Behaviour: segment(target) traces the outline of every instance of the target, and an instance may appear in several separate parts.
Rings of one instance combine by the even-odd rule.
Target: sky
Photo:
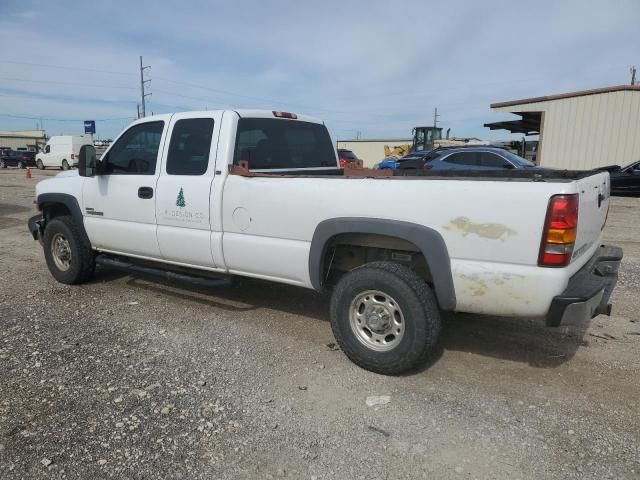
[[[0,130],[33,129],[42,125],[49,135],[83,133],[83,120],[96,120],[98,138],[115,137],[136,115],[136,104],[140,102],[139,55],[143,56],[149,81],[148,114],[202,109],[263,108],[313,115],[324,120],[334,139],[361,138],[409,138],[413,126],[433,125],[434,108],[439,108],[438,126],[451,129],[451,136],[503,139],[512,137],[505,131],[491,131],[482,124],[510,118],[508,114],[490,112],[490,103],[630,83],[630,65],[640,66],[640,0],[581,1],[460,1],[394,0],[380,1],[232,0],[132,1],[0,0]]]

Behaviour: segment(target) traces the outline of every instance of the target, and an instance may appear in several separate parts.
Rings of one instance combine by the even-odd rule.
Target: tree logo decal
[[[176,206],[183,208],[186,207],[186,204],[183,191],[183,188],[181,187],[177,197],[176,204]]]

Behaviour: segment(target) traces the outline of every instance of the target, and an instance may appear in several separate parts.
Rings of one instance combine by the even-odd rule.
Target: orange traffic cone
[[[30,168],[31,167],[27,167],[26,170],[25,177],[26,179],[30,179],[33,178],[32,175]]]

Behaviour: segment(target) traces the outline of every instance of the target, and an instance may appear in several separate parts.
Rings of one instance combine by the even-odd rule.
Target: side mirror
[[[93,145],[83,145],[80,150],[79,156],[78,167],[79,175],[83,177],[93,177],[96,173],[96,151]]]

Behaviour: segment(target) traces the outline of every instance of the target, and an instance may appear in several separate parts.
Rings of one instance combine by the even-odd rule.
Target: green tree
[[[184,197],[183,188],[181,187],[177,198],[176,205],[176,206],[181,207],[185,207],[186,205],[185,199]]]

